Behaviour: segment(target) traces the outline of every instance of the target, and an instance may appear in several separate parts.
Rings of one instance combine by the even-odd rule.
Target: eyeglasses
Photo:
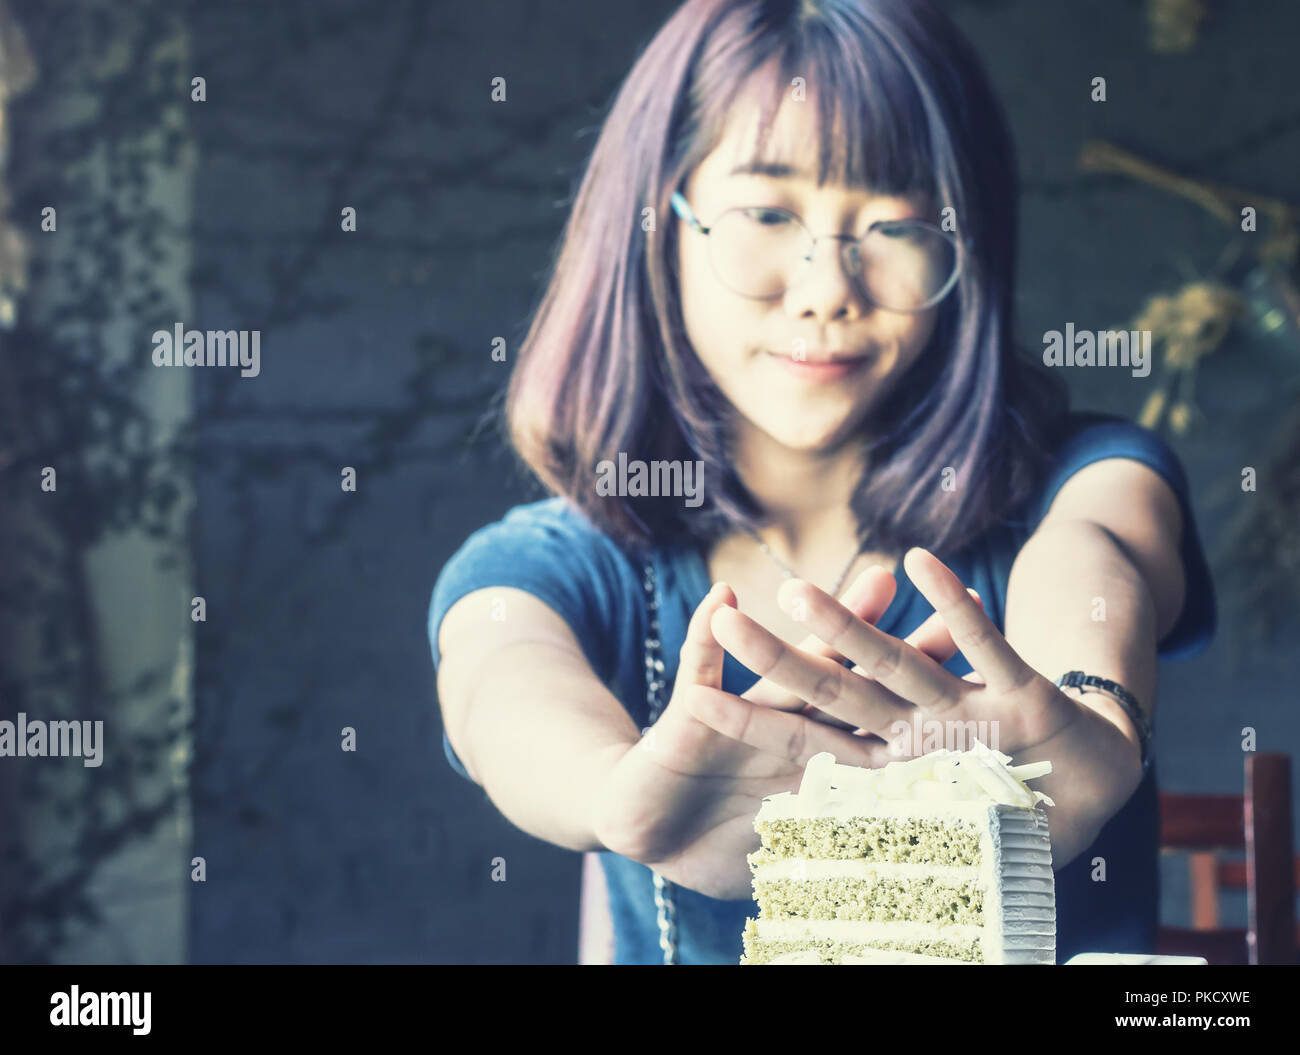
[[[887,311],[922,312],[942,300],[954,288],[961,271],[961,244],[953,235],[930,223],[914,220],[876,221],[861,239],[848,235],[822,235],[840,242],[845,270],[868,300]],[[818,241],[795,213],[776,207],[737,207],[724,212],[710,227],[702,225],[680,191],[670,198],[675,212],[694,230],[709,237],[710,261],[719,280],[736,294],[755,299],[778,298],[803,277]]]

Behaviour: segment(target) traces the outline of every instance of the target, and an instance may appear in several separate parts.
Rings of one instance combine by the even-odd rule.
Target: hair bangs
[[[726,91],[714,91],[715,79],[703,74],[699,79],[697,124],[708,131],[694,144],[693,159],[708,154],[717,144],[740,103],[747,100],[757,107],[757,131],[752,154],[743,161],[752,164],[792,160],[769,149],[773,128],[782,106],[810,106],[816,149],[816,186],[829,184],[880,195],[903,196],[918,193],[935,198],[938,187],[930,124],[922,91],[907,66],[867,20],[833,19],[828,15],[807,22],[804,34],[786,37],[775,55],[754,55]],[[741,64],[735,55],[729,57],[733,78]]]

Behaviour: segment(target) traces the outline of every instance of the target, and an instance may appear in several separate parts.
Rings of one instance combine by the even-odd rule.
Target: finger
[[[860,727],[854,722],[844,721],[809,704],[806,704],[797,712],[810,719],[836,728],[853,731]]]
[[[930,603],[948,628],[949,634],[972,668],[980,673],[991,690],[999,694],[1010,693],[1032,681],[1038,675],[1011,647],[980,605],[972,600],[956,575],[934,555],[919,547],[909,550],[903,558],[909,578]]]
[[[834,599],[815,586],[800,579],[786,580],[778,592],[778,602],[784,610],[803,600],[812,631],[855,663],[867,677],[882,685],[902,700],[931,711],[945,709],[955,703],[965,684],[929,657],[907,643],[856,618]]]
[[[692,714],[697,720],[729,738],[802,767],[816,754],[827,750],[844,764],[865,765],[876,749],[874,745],[853,734],[812,721],[800,715],[755,705],[734,697],[711,693],[691,695],[690,702]]]
[[[880,565],[873,565],[862,573],[839,602],[864,621],[874,624],[880,620],[888,609],[896,594],[897,584],[895,577]],[[801,650],[841,661],[845,658],[814,634],[809,633],[798,645]],[[794,621],[802,623],[805,615],[797,609],[790,614]]]
[[[688,624],[685,640],[680,650],[677,684],[683,685],[694,684],[721,690],[724,658],[724,650],[711,631],[710,624],[713,613],[719,609],[735,602],[735,595],[726,583],[720,582],[714,584],[695,610]]]
[[[903,640],[941,665],[947,662],[958,650],[938,613],[934,613]],[[812,706],[805,704],[800,713],[814,720],[839,728],[854,729],[854,725],[828,715]],[[982,603],[977,591],[968,590],[977,602]],[[854,666],[853,673],[864,674],[860,667]],[[741,698],[749,698],[743,694]],[[876,622],[879,620],[864,620]]]
[[[767,680],[787,690],[799,699],[855,727],[874,729],[898,719],[911,708],[885,687],[867,678],[854,674],[838,662],[823,656],[814,656],[796,649],[736,609],[720,608],[714,612],[711,622],[712,633],[726,651]]]
[[[903,640],[941,665],[947,662],[959,651],[951,636],[948,628],[939,614],[935,612]],[[982,601],[976,591],[968,588],[967,592],[982,606]]]
[[[892,602],[898,585],[892,574],[879,565],[873,565],[862,573],[849,588],[841,602],[864,621],[875,623],[882,617]],[[755,684],[741,694],[741,698],[765,705],[790,710],[807,709],[804,701],[792,695],[788,690],[761,677]],[[844,658],[811,633],[796,646],[809,654],[824,656],[840,663]]]

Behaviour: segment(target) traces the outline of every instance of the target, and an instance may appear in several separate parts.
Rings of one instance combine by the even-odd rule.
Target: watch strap
[[[1136,698],[1117,682],[1094,675],[1090,675],[1076,669],[1063,675],[1054,683],[1060,688],[1075,688],[1085,692],[1090,691],[1101,692],[1116,700],[1128,715],[1138,733],[1143,772],[1144,776],[1150,766],[1151,745],[1154,731],[1152,723],[1148,721]]]

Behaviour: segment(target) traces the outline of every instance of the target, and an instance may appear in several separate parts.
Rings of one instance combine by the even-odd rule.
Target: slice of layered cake
[[[746,922],[742,965],[790,963],[922,963],[1053,964],[1055,960],[1054,880],[1047,818],[1040,804],[1055,805],[1023,782],[1051,772],[1050,761],[1012,767],[1011,758],[976,741],[970,752],[940,750],[875,770],[839,764],[826,752],[809,760],[798,792],[766,796],[754,822],[762,847],[749,857],[759,917]]]

